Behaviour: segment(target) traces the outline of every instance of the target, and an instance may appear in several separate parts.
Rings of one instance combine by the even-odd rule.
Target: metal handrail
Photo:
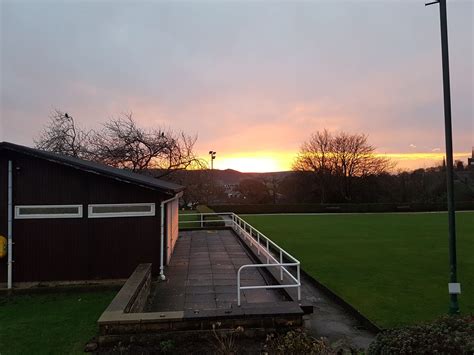
[[[298,292],[299,292],[301,284],[299,281],[290,274],[290,275],[296,282],[295,284],[281,285],[274,285],[252,286],[241,286],[240,274],[243,269],[248,268],[275,267],[295,266],[299,267],[299,263],[285,263],[281,264],[249,264],[243,265],[238,269],[237,276],[237,282],[238,304],[239,308],[241,304],[241,290],[252,289],[266,289],[285,288],[298,287]],[[298,301],[300,301],[300,296],[298,296]]]
[[[256,246],[258,255],[262,252],[266,255],[267,264],[247,264],[240,267],[237,272],[237,292],[238,306],[241,306],[241,290],[260,289],[291,288],[297,287],[297,298],[299,302],[301,299],[300,261],[287,252],[265,235],[233,212],[223,212],[219,213],[194,213],[184,215],[186,216],[200,216],[199,220],[179,221],[179,224],[196,223],[200,223],[200,227],[204,227],[206,223],[213,222],[232,222],[231,227],[240,237],[243,232],[245,235],[245,240],[250,240],[251,247]],[[267,268],[272,267],[280,267],[280,281],[283,281],[283,272],[295,283],[274,285],[252,286],[241,286],[241,271],[250,268],[261,268],[263,267]],[[229,216],[231,221],[226,221],[221,219],[205,220],[205,216]],[[296,267],[296,277],[286,268],[288,267]],[[270,244],[280,258],[278,260],[270,249]],[[283,256],[290,260],[290,262],[284,262]]]

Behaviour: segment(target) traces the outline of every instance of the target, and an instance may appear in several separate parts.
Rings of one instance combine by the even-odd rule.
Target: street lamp
[[[211,170],[213,170],[213,162],[216,157],[216,152],[211,150],[210,152],[209,150],[209,154],[211,158]]]
[[[453,154],[452,133],[451,110],[450,85],[449,68],[448,42],[447,23],[447,17],[446,0],[439,0],[424,4],[426,6],[439,3],[440,9],[440,22],[441,36],[442,58],[443,80],[444,105],[445,127],[446,161],[447,195],[449,227],[449,251],[450,273],[450,281],[448,285],[450,299],[449,314],[459,314],[459,308],[457,295],[461,293],[460,283],[457,282],[457,267],[456,244],[455,210],[454,197],[453,168]]]

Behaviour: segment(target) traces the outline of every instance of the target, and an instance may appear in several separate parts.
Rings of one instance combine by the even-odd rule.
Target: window
[[[83,209],[82,210],[82,205],[21,205],[19,206],[15,206],[15,219],[32,219],[65,218],[81,218]]]
[[[155,203],[131,203],[129,204],[92,204],[88,206],[88,218],[124,217],[132,217],[151,216],[155,216]]]

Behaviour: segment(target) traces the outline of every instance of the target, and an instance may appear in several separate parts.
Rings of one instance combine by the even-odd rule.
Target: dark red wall
[[[13,260],[13,281],[84,280],[88,279],[127,278],[139,263],[148,262],[153,263],[154,271],[158,271],[160,260],[160,201],[170,197],[159,192],[149,189],[41,159],[17,153],[0,152],[0,234],[7,236],[7,199],[6,195],[7,167],[7,160],[12,158],[14,167],[13,178],[13,205],[83,204],[83,219],[13,219]],[[156,215],[152,217],[97,218],[87,219],[87,205],[91,203],[137,203],[139,202],[154,202],[156,206]],[[6,282],[7,269],[6,258],[0,260],[0,282]]]
[[[0,154],[0,234],[6,238],[7,238],[7,204],[8,200],[7,193],[7,177],[8,161]],[[0,260],[0,282],[5,282],[7,278],[7,258],[6,256]]]

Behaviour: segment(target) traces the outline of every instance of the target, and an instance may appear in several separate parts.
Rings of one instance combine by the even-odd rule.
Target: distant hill
[[[250,178],[273,177],[280,179],[284,178],[292,173],[291,171],[274,172],[256,173],[246,173],[230,169],[221,170],[217,169],[212,170],[206,170],[206,172],[215,178],[219,182],[224,185],[234,185],[238,184],[241,180]],[[172,172],[172,176],[164,177],[164,179],[169,180],[178,180],[184,176],[182,175],[195,174],[200,174],[204,172],[201,170],[181,170],[181,171]],[[160,175],[159,171],[154,170],[149,173],[154,176]]]
[[[245,173],[237,171],[232,169],[220,170],[216,169],[210,172],[215,178],[223,184],[238,184],[241,180],[251,178],[271,177],[272,176],[278,178],[283,178],[291,174],[291,171],[277,172],[253,173]]]

